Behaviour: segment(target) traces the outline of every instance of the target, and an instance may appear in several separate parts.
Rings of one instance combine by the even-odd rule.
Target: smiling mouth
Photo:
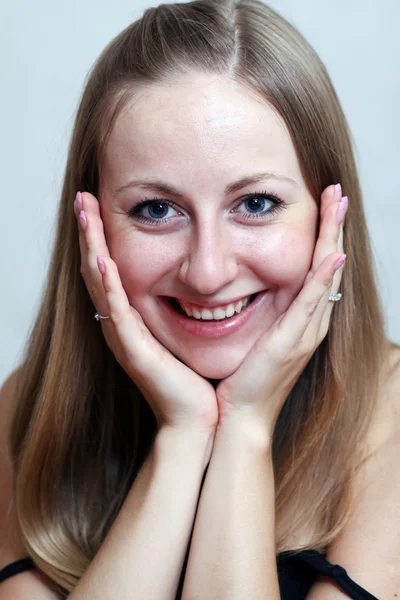
[[[207,319],[197,318],[193,316],[189,316],[182,308],[179,303],[175,298],[170,297],[168,299],[171,305],[175,310],[188,319],[196,321],[207,322],[221,322],[226,321],[232,319],[236,317],[247,309],[252,303],[258,294],[256,293],[251,295],[248,303],[246,307],[241,309],[240,313],[234,312],[234,314],[228,317],[228,316],[221,319]]]

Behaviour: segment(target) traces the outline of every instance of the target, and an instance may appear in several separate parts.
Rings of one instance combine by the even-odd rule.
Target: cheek
[[[315,221],[309,214],[307,219],[299,219],[299,223],[285,224],[281,223],[256,236],[248,236],[238,242],[238,261],[246,265],[248,269],[256,274],[261,280],[287,294],[294,295],[299,291],[310,268],[316,240]],[[137,232],[107,228],[107,243],[112,258],[117,264],[122,284],[131,301],[149,293],[162,285],[162,279],[172,271],[180,248],[178,243],[169,244],[167,252],[164,236],[141,235]]]
[[[117,264],[122,284],[130,299],[135,296],[147,293],[162,277],[168,270],[168,265],[171,262],[168,253],[165,252],[165,245],[162,244],[160,236],[159,240],[146,236],[119,235],[113,237],[112,241],[109,245],[110,253],[112,258]]]
[[[263,278],[270,281],[275,285],[279,287],[298,289],[303,282],[311,266],[312,259],[316,241],[314,230],[300,226],[296,227],[291,226],[286,228],[280,228],[255,250],[257,257],[256,262],[262,266]]]

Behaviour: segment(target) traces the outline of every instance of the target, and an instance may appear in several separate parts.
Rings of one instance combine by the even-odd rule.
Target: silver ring
[[[97,321],[99,321],[101,319],[109,319],[109,316],[104,316],[97,312],[96,312],[94,316]]]
[[[341,293],[337,293],[336,295],[332,295],[332,293],[329,297],[329,301],[337,302],[338,301],[341,299],[342,295]]]

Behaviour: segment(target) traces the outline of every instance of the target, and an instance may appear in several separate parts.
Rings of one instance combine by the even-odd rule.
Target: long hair
[[[24,352],[17,389],[17,406],[10,438],[15,474],[15,502],[23,543],[39,568],[64,590],[71,591],[99,549],[115,519],[151,447],[156,431],[156,420],[145,399],[114,358],[93,316],[94,308],[80,272],[80,252],[73,203],[77,190],[98,194],[102,160],[109,135],[119,114],[142,85],[169,81],[194,72],[226,75],[259,95],[281,115],[288,127],[306,185],[318,205],[324,188],[339,181],[350,205],[344,228],[344,245],[347,256],[341,287],[344,299],[335,305],[328,334],[313,355],[287,399],[276,424],[273,445],[276,498],[276,552],[313,548],[323,552],[344,526],[352,510],[353,479],[363,454],[366,435],[377,398],[385,343],[384,322],[374,274],[374,268],[349,128],[332,84],[321,60],[296,28],[259,0],[199,0],[187,3],[162,5],[149,9],[108,44],[88,74],[74,124],[59,207],[57,232],[41,305]],[[293,532],[308,531],[304,544],[293,545]]]

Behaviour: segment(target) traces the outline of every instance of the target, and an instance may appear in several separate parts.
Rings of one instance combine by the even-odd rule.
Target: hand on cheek
[[[214,434],[217,418],[217,405],[214,390],[210,384],[180,362],[158,342],[148,329],[139,313],[130,303],[120,277],[118,266],[111,257],[105,238],[103,224],[97,199],[90,192],[78,193],[74,205],[74,210],[78,223],[81,260],[81,273],[95,309],[106,319],[99,321],[106,343],[118,362],[142,393],[155,415],[159,428],[169,428],[181,433],[197,433],[208,442],[209,436]],[[154,365],[157,365],[157,377],[154,376]]]
[[[343,253],[343,222],[348,200],[341,201],[341,186],[328,186],[321,195],[321,223],[318,237],[313,254],[311,267],[299,292],[287,309],[259,339],[235,373],[220,382],[216,389],[219,412],[219,426],[229,426],[229,423],[244,424],[263,432],[266,439],[272,440],[275,424],[280,411],[288,395],[316,349],[325,337],[328,331],[331,315],[335,302],[328,301],[330,296],[338,293],[342,275],[342,268],[346,257]]]

